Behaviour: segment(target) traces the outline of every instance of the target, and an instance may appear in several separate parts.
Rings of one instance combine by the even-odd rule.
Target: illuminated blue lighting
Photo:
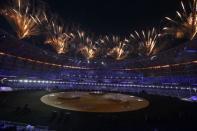
[[[197,101],[197,96],[192,96],[190,99],[193,101]]]

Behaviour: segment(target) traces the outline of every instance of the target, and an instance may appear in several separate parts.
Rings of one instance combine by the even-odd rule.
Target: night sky
[[[175,11],[180,8],[180,0],[44,0],[50,7],[53,12],[55,12],[61,16],[65,23],[70,24],[79,25],[83,29],[90,32],[94,32],[96,35],[101,34],[111,34],[124,35],[134,30],[138,30],[147,28],[151,28],[154,26],[159,27],[164,24],[163,19],[165,16],[170,16],[172,17],[176,15]],[[0,0],[0,5],[2,2],[7,0]],[[4,25],[1,20],[0,26]]]
[[[175,12],[180,6],[180,0],[68,0],[70,1],[64,0],[47,0],[52,9],[56,11],[65,21],[69,23],[73,23],[77,24],[86,29],[97,34],[102,34],[111,33],[121,35],[127,34],[129,32],[136,30],[147,28],[151,28],[154,26],[160,27],[163,23],[163,17],[168,16],[172,17],[176,15]]]

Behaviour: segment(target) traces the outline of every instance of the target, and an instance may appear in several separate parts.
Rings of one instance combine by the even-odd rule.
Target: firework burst
[[[65,25],[59,24],[57,24],[59,23],[53,20],[52,19],[49,23],[49,21],[50,20],[46,19],[48,24],[47,29],[47,37],[45,43],[50,45],[55,49],[58,54],[64,54],[68,52],[69,48],[69,43],[73,40],[75,36],[71,33],[66,33],[64,26]],[[47,18],[46,16],[45,18]]]
[[[157,33],[154,27],[152,30],[146,31],[148,32],[143,31],[140,33],[139,34],[136,30],[134,34],[130,34],[131,39],[135,40],[139,45],[139,54],[142,55],[149,56],[154,54],[155,52],[155,50],[156,44],[160,35],[160,34]]]
[[[90,38],[85,36],[85,32],[79,32],[78,30],[78,34],[80,41],[81,46],[82,46],[79,50],[80,53],[88,60],[94,59],[98,54],[99,50],[100,49],[96,47],[96,42],[95,42]]]
[[[126,51],[127,44],[129,43],[129,40],[126,39],[122,41],[119,37],[117,37],[113,36],[112,41],[112,43],[116,45],[115,47],[114,47],[110,50],[109,51],[107,54],[107,55],[112,57],[116,59],[117,60],[122,60],[126,58],[128,56],[129,52]]]
[[[43,12],[41,10],[33,9],[33,11],[30,11],[29,2],[28,0],[14,0],[13,2],[12,0],[11,6],[6,7],[6,9],[2,10],[2,13],[5,17],[10,23],[15,30],[19,39],[22,39],[37,35],[40,33],[39,26],[41,25],[43,16],[42,17]],[[36,10],[38,11],[35,11]]]
[[[107,53],[108,52],[108,48],[110,44],[109,36],[105,35],[107,36],[100,36],[97,40],[96,42],[95,40],[95,43],[99,49],[99,57],[102,58],[106,58],[107,56],[106,52]]]
[[[188,5],[184,5],[183,1],[182,3],[181,1],[181,7],[182,7],[181,11],[177,11],[177,17],[176,19],[172,19],[168,17],[166,17],[166,21],[167,19],[172,25],[169,27],[164,27],[164,30],[166,34],[170,34],[175,36],[177,38],[183,38],[185,37],[191,40],[194,39],[197,33],[197,0],[190,0],[190,3]]]

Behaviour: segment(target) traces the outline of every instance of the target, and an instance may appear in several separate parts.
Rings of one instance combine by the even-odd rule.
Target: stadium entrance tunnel
[[[75,111],[84,112],[108,113],[123,112],[127,112],[139,110],[145,108],[149,106],[149,101],[139,97],[128,95],[117,93],[113,93],[93,92],[60,92],[58,93],[54,93],[43,96],[41,99],[42,102],[50,106],[62,109]]]

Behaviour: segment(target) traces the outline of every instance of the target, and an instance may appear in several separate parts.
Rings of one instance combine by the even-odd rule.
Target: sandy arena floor
[[[59,93],[54,93],[43,96],[41,99],[42,102],[48,105],[59,108],[64,109],[75,111],[88,112],[119,112],[134,111],[145,108],[150,104],[147,100],[137,97],[129,95],[120,94],[116,93],[110,93],[90,92],[61,92]]]

